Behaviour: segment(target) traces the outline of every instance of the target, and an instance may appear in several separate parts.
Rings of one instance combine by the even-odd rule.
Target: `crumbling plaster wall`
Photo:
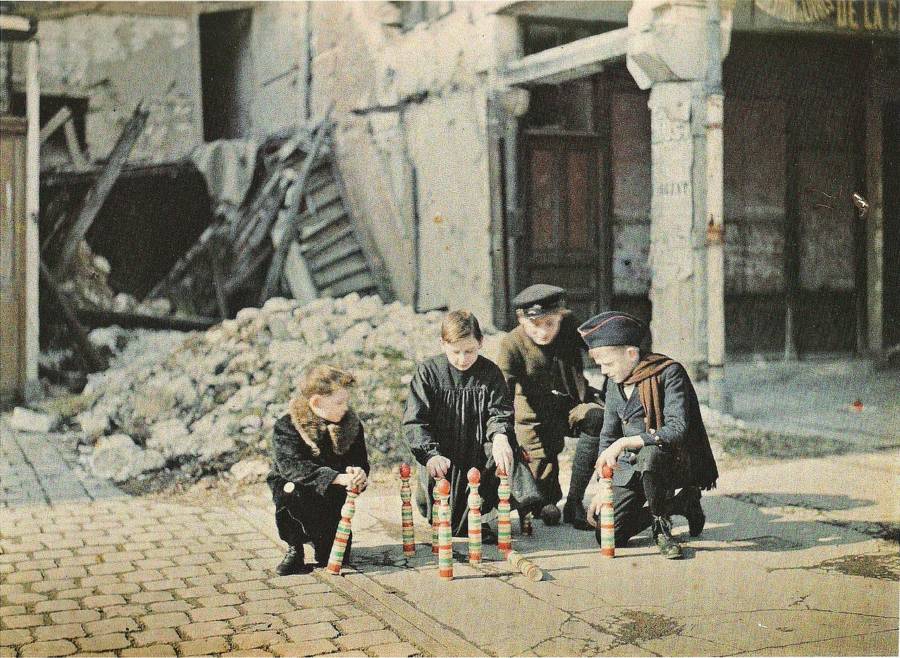
[[[417,266],[419,274],[418,308],[470,308],[488,325],[492,314],[490,243],[490,197],[487,166],[486,97],[494,52],[494,3],[456,3],[448,14],[408,30],[399,29],[398,7],[388,2],[368,3],[313,3],[312,29],[313,114],[320,112],[333,100],[337,124],[336,147],[341,170],[359,219],[368,225],[383,256],[398,297],[408,302],[414,299]],[[416,260],[416,208],[419,220],[419,254]]]
[[[65,18],[41,20],[39,27],[41,62],[41,93],[88,97],[89,103],[86,124],[86,141],[90,159],[106,158],[134,109],[143,98],[149,105],[151,112],[144,130],[131,155],[131,160],[170,161],[185,155],[202,140],[202,116],[198,72],[195,19],[141,16],[84,14]],[[20,57],[16,67],[19,79],[24,79],[24,63]]]
[[[258,87],[253,99],[252,114],[254,121],[254,128],[264,135],[302,122],[305,118],[306,70],[305,66],[306,50],[305,44],[307,8],[305,3],[291,2],[266,2],[257,7],[254,12],[252,40],[257,83]]]

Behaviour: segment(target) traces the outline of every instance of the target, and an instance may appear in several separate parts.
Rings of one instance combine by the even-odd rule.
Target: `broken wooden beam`
[[[39,138],[40,143],[42,144],[48,140],[52,134],[66,123],[73,116],[68,106],[64,106],[41,128]]]
[[[40,280],[44,285],[50,301],[58,307],[66,324],[70,329],[73,347],[84,363],[88,372],[93,372],[104,370],[108,364],[90,342],[85,329],[80,322],[74,309],[60,290],[55,279],[41,259],[39,264]]]
[[[77,211],[77,218],[69,230],[62,244],[60,255],[53,273],[59,276],[66,273],[75,254],[79,243],[87,234],[90,227],[106,200],[138,138],[142,132],[150,111],[142,103],[137,106],[114,147],[102,172],[84,198]]]
[[[74,311],[82,323],[93,328],[117,325],[123,328],[139,328],[163,330],[188,331],[205,330],[219,323],[221,320],[214,318],[190,316],[157,316],[139,313],[126,313],[87,308],[78,308]]]
[[[207,245],[222,229],[220,223],[206,228],[194,244],[173,266],[170,270],[151,290],[146,296],[148,299],[161,296],[168,292],[175,283],[186,273],[193,262],[207,252]]]
[[[316,135],[311,148],[304,161],[297,179],[294,184],[296,191],[291,208],[288,210],[287,217],[288,224],[274,253],[272,259],[260,297],[260,304],[264,303],[269,297],[273,295],[282,275],[284,265],[291,243],[296,240],[298,233],[297,221],[305,191],[305,184],[328,132],[330,109],[329,114],[318,124]]]
[[[558,84],[593,74],[603,70],[604,64],[625,58],[629,36],[627,27],[614,30],[584,38],[520,58],[508,64],[500,76],[499,83],[503,86],[528,86],[542,84]]]

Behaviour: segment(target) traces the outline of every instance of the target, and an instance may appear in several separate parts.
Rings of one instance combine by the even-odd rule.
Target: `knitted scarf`
[[[663,424],[663,403],[662,386],[659,379],[659,374],[668,367],[676,362],[672,359],[662,354],[650,353],[643,356],[629,377],[623,383],[627,385],[637,385],[639,398],[645,411],[645,418],[647,430],[658,430]]]

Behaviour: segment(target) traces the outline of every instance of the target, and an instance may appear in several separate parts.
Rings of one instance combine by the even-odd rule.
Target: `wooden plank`
[[[82,152],[73,121],[70,117],[64,124],[63,128],[68,152],[75,167],[79,169],[86,169],[91,165]]]
[[[165,293],[183,276],[194,261],[205,253],[207,249],[207,243],[215,238],[216,233],[222,230],[221,224],[217,224],[206,228],[192,247],[173,265],[168,274],[156,284],[146,296],[148,300]]]
[[[303,254],[307,259],[311,259],[317,255],[348,237],[353,238],[352,226],[346,225],[325,238],[321,238],[314,242],[304,244]]]
[[[80,322],[93,328],[117,325],[124,328],[139,328],[180,331],[201,331],[217,324],[221,321],[213,318],[180,315],[176,316],[156,316],[138,313],[122,313],[98,309],[78,308],[75,312]]]
[[[315,208],[316,212],[333,202],[341,198],[341,194],[336,182],[332,181],[330,184],[315,192],[307,195],[307,202],[309,206]]]
[[[229,313],[227,297],[224,286],[224,277],[222,267],[220,251],[216,247],[215,242],[210,242],[207,251],[213,276],[213,281],[216,295],[216,299],[221,319],[224,320],[229,317]]]
[[[363,271],[323,289],[321,292],[322,296],[340,297],[355,291],[360,294],[371,294],[377,292],[377,280],[366,270]]]
[[[260,304],[264,303],[274,292],[281,278],[285,260],[291,245],[295,240],[298,232],[297,219],[305,191],[305,184],[313,165],[324,142],[328,131],[330,116],[330,107],[328,114],[318,123],[316,135],[312,147],[305,160],[297,179],[294,183],[296,193],[291,207],[288,211],[288,227],[281,239],[273,255],[263,288],[260,295]]]
[[[322,255],[321,259],[308,259],[311,267],[314,271],[320,271],[333,264],[351,255],[358,253],[362,256],[362,250],[359,244],[355,240],[351,240],[346,244],[330,249]]]
[[[52,134],[66,123],[72,116],[71,111],[68,106],[64,106],[41,128],[39,138],[40,143],[42,144],[47,141]]]
[[[571,80],[588,76],[603,70],[604,64],[625,58],[629,36],[628,28],[622,28],[578,40],[523,57],[509,64],[501,74],[499,82],[503,86],[526,86],[542,84],[558,84]]]
[[[78,209],[77,218],[65,238],[60,256],[55,269],[57,275],[66,273],[80,241],[85,237],[90,227],[103,205],[144,127],[150,111],[141,103],[137,107],[114,147],[107,163],[102,172],[84,198]]]
[[[302,227],[300,233],[302,241],[307,241],[314,235],[318,233],[324,228],[346,217],[347,213],[342,203],[338,202],[329,205],[317,212],[306,211],[299,217],[298,224]]]
[[[364,258],[362,254],[352,256],[313,273],[314,279],[320,289],[331,286],[337,282],[348,278],[365,271],[368,269]]]
[[[88,372],[95,372],[107,368],[107,363],[88,340],[87,333],[79,321],[74,310],[60,290],[53,276],[42,260],[39,265],[40,279],[44,286],[50,301],[58,307],[71,333],[72,345],[84,362]]]

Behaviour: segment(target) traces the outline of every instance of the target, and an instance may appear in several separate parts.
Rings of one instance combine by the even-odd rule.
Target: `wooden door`
[[[525,188],[524,229],[519,279],[522,288],[537,283],[557,285],[567,289],[568,304],[580,318],[584,319],[608,307],[611,288],[609,278],[608,221],[601,211],[603,196],[601,187],[602,153],[600,137],[589,134],[528,134],[524,135],[524,173]]]
[[[3,116],[0,120],[0,399],[19,397],[24,391],[26,374],[25,343],[26,322],[25,267],[25,121]]]

